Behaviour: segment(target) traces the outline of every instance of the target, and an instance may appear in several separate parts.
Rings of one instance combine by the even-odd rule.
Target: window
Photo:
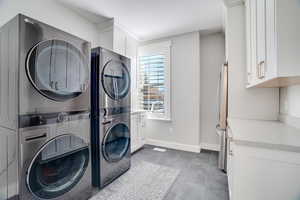
[[[149,118],[156,119],[166,120],[170,120],[170,56],[170,52],[171,42],[162,42],[148,45],[140,47],[138,54],[139,58],[138,85],[138,95],[139,109],[147,111]]]

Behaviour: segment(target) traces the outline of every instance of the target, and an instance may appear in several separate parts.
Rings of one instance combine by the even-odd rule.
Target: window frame
[[[166,41],[162,42],[154,43],[148,45],[140,46],[138,49],[138,72],[137,70],[138,78],[138,98],[140,95],[140,82],[141,84],[140,76],[140,72],[141,68],[140,63],[140,57],[142,56],[146,56],[163,55],[165,56],[165,60],[164,77],[165,81],[164,82],[165,91],[164,96],[164,109],[165,107],[164,113],[157,113],[146,110],[145,111],[147,114],[147,118],[150,119],[156,120],[171,121],[171,82],[170,84],[171,78],[171,41]],[[140,104],[140,100],[138,100],[139,105]]]

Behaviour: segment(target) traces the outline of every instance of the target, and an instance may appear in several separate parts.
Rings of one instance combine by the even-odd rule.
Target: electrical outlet
[[[171,126],[169,129],[169,133],[173,133],[173,128]]]

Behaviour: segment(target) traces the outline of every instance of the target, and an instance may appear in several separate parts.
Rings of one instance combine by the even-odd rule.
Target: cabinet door
[[[116,26],[114,26],[113,48],[114,51],[122,55],[126,55],[126,33],[122,30]]]
[[[146,120],[145,117],[146,117],[144,113],[141,113],[139,116],[138,130],[139,136],[139,146],[140,144],[139,148],[141,148],[145,145],[146,141],[146,139],[144,133],[144,128],[146,124]]]
[[[137,57],[137,41],[136,41],[132,38],[129,36],[127,36],[126,43],[126,56],[130,58],[131,68],[131,95],[132,93],[131,103],[134,107],[135,106],[138,104],[136,103],[137,99],[135,98],[137,98],[135,94],[138,92],[136,92],[137,90],[137,63],[136,65]],[[132,107],[133,110],[135,110],[138,108]]]
[[[8,199],[7,188],[7,167],[7,135],[2,133],[2,129],[0,132],[0,169],[0,200],[4,200]]]
[[[137,125],[138,127],[137,117],[136,115],[132,115],[131,118],[131,130],[130,128],[131,136],[131,151],[132,153],[136,151],[137,149],[138,143],[137,145],[138,141],[138,130]]]
[[[251,23],[251,3],[250,1],[252,0],[247,0],[245,1],[246,23],[246,37],[247,55],[247,73],[246,77],[247,81],[247,85],[249,85],[251,84],[253,75],[252,70],[252,46],[251,44],[252,40]]]
[[[248,20],[250,32],[249,37],[250,42],[249,43],[250,48],[248,56],[250,55],[249,62],[251,66],[249,67],[251,71],[251,83],[253,83],[258,80],[257,79],[257,41],[256,43],[257,37],[257,32],[256,21],[257,17],[256,15],[257,11],[256,0],[248,0],[249,8],[249,22]]]
[[[270,79],[277,76],[277,57],[276,53],[277,49],[276,24],[275,26],[276,21],[275,14],[276,14],[275,9],[276,4],[275,0],[266,0],[266,64],[265,62],[266,68],[266,78]]]
[[[4,128],[0,128],[0,200],[13,199],[18,193],[17,185],[18,175],[18,153],[17,149],[18,143],[17,136],[16,132],[9,129]]]
[[[7,182],[8,186],[7,189],[7,193],[8,199],[12,199],[16,197],[18,194],[18,147],[18,143],[17,136],[16,132],[8,130],[5,130],[8,132],[7,141],[7,169],[8,167],[7,176]]]
[[[257,38],[256,42],[257,52],[257,64],[256,62],[257,68],[258,78],[261,79],[263,79],[265,75],[266,54],[266,0],[258,0],[256,1],[257,15],[256,22],[257,28],[256,33],[257,31]]]

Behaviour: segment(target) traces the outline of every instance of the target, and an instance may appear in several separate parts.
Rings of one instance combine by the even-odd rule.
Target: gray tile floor
[[[132,157],[132,159],[139,159],[156,164],[158,164],[180,169],[181,173],[180,174],[168,193],[164,200],[228,200],[228,187],[226,174],[220,171],[217,167],[217,153],[210,151],[202,151],[200,154],[174,150],[167,149],[167,152],[159,152],[153,150],[154,146],[146,145],[143,149],[135,153]]]

